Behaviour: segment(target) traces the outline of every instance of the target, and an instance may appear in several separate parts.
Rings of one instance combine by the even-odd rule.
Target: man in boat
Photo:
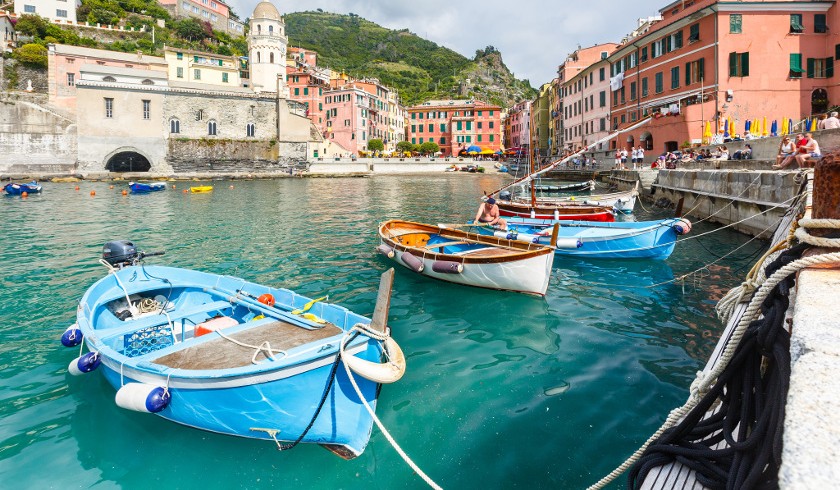
[[[495,227],[496,225],[502,230],[507,230],[506,221],[500,217],[499,209],[494,198],[490,197],[485,201],[480,204],[474,223],[485,223]]]

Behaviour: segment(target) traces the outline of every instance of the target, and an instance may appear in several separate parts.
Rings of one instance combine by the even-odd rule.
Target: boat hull
[[[133,183],[129,183],[129,187],[132,193],[148,193],[162,191],[166,189],[166,183]]]
[[[4,186],[5,192],[9,195],[20,195],[24,192],[29,193],[27,194],[40,193],[42,190],[42,186],[34,182],[30,183],[24,184],[13,183],[9,183]]]
[[[554,249],[557,255],[605,259],[654,259],[663,260],[668,258],[674,250],[678,235],[674,227],[678,220],[673,218],[659,221],[596,223],[579,221],[575,222],[562,222],[558,232],[558,243],[565,244]],[[551,220],[512,219],[508,223],[509,230],[518,232],[515,239],[547,244],[551,237],[538,233],[555,223]],[[510,231],[505,232],[484,227],[484,233],[490,234],[510,236]],[[579,243],[579,247],[574,246],[575,239]]]
[[[608,222],[614,221],[615,217],[610,207],[600,206],[572,205],[550,205],[538,204],[534,208],[527,204],[523,204],[512,202],[497,201],[500,215],[506,217],[513,217],[546,219],[589,221]]]

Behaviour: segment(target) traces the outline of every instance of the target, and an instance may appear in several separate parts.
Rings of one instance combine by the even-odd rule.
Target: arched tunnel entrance
[[[116,154],[111,157],[106,164],[106,169],[111,172],[148,172],[151,168],[151,164],[148,159],[139,153],[131,151],[124,151]]]

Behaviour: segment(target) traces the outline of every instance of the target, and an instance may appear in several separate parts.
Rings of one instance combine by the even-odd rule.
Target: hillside
[[[318,51],[320,65],[344,72],[357,78],[374,77],[399,91],[404,104],[411,105],[430,99],[473,97],[505,107],[526,98],[533,98],[537,93],[527,82],[516,80],[501,60],[501,54],[492,47],[477,52],[475,59],[471,60],[458,53],[417,36],[407,30],[389,30],[353,14],[345,15],[321,12],[299,12],[284,15],[290,45]]]

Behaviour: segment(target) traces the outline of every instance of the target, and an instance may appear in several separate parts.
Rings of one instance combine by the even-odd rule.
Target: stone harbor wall
[[[175,174],[214,173],[225,174],[248,173],[279,173],[283,170],[278,162],[279,146],[276,141],[230,140],[224,139],[192,139],[170,138],[168,142],[167,162],[172,168]]]
[[[2,69],[0,72],[0,91],[26,91],[28,87],[28,82],[31,81],[32,85],[32,92],[39,93],[47,93],[48,83],[48,76],[46,68],[34,68],[17,62],[16,60],[2,58],[0,62],[2,62]]]

